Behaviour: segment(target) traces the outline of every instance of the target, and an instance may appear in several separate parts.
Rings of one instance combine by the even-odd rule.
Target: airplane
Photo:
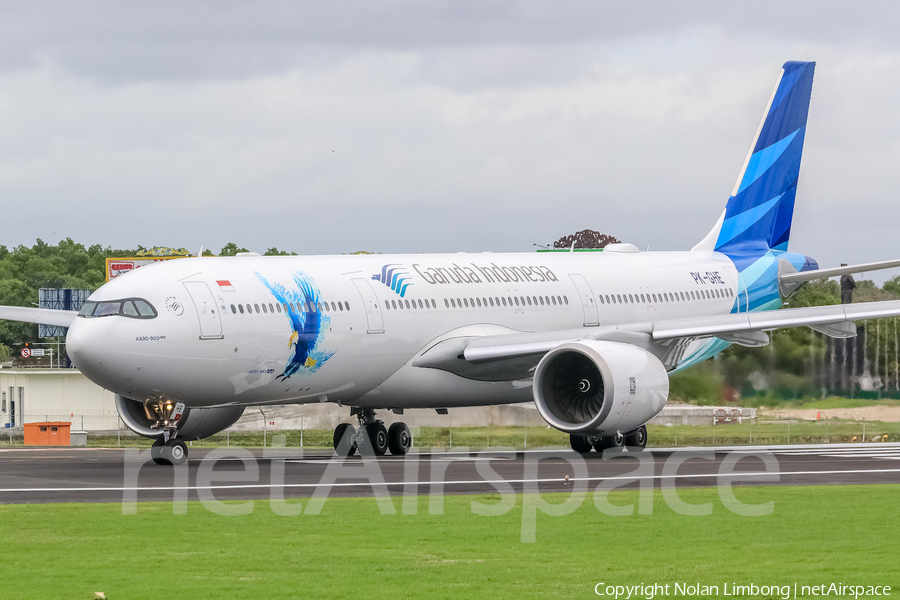
[[[183,464],[188,457],[187,441],[208,437],[234,424],[248,406],[329,402],[348,407],[357,424],[342,423],[333,431],[336,454],[405,455],[413,445],[410,430],[403,422],[386,428],[375,411],[432,408],[443,414],[452,408],[533,401],[546,423],[569,435],[572,449],[581,453],[626,447],[639,451],[647,445],[647,424],[667,403],[670,374],[710,358],[734,343],[755,348],[769,343],[768,330],[804,326],[838,339],[856,335],[853,320],[900,316],[900,301],[775,310],[805,281],[900,266],[898,260],[820,270],[815,259],[788,249],[815,62],[785,62],[727,204],[709,234],[688,251],[642,252],[630,243],[613,243],[595,252],[489,253],[262,257],[250,252],[231,257],[192,257],[146,266],[97,288],[79,312],[0,306],[0,318],[68,327],[65,345],[72,361],[88,379],[114,393],[117,410],[130,430],[154,440],[151,453],[156,464]]]

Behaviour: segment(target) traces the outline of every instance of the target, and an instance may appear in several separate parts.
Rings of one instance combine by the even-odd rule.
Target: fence
[[[852,443],[856,442],[879,443],[900,441],[900,423],[892,422],[825,419],[814,421],[763,421],[747,419],[739,423],[712,425],[648,425],[649,445],[660,447],[805,444],[818,443]],[[522,450],[551,447],[569,447],[569,435],[548,427],[411,427],[415,447],[444,449],[465,448],[477,450],[489,447],[508,447]],[[332,448],[333,429],[271,429],[251,430],[230,428],[203,440],[193,442],[192,446],[209,447],[222,446]],[[129,431],[116,417],[112,417],[114,426],[90,432],[89,446],[148,445],[152,442]],[[0,436],[0,444],[22,444],[22,427],[17,427]],[[48,420],[72,421],[74,430],[79,427],[79,420],[47,414]]]

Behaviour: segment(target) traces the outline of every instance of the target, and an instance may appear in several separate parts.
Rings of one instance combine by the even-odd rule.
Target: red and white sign
[[[21,354],[22,358],[29,358],[32,354],[32,352],[30,348],[24,348],[21,350]]]
[[[235,292],[234,288],[229,280],[218,280],[216,282],[222,291],[227,292]]]
[[[183,257],[150,257],[146,258],[131,257],[127,258],[106,258],[106,276],[108,281],[144,266],[157,262],[174,259]]]

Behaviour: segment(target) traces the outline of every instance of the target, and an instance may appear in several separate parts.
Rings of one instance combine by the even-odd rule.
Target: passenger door
[[[383,317],[378,302],[377,298],[368,280],[361,278],[355,278],[351,280],[359,292],[366,313],[367,321],[367,333],[384,333]]]
[[[217,306],[214,298],[209,288],[205,282],[194,281],[192,282],[185,282],[184,285],[188,292],[192,300],[199,320],[200,328],[200,339],[223,339],[221,318],[217,311]]]
[[[572,274],[570,277],[575,285],[582,304],[584,317],[584,326],[595,326],[599,324],[597,304],[596,304],[591,287],[583,276],[579,274]]]

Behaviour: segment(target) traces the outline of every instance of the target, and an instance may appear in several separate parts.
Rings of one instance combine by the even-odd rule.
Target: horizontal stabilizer
[[[900,260],[885,261],[838,267],[837,268],[821,269],[807,271],[787,273],[780,274],[779,278],[782,283],[800,283],[813,280],[830,278],[849,274],[853,274],[900,267]]]
[[[7,306],[0,306],[0,320],[7,320],[39,324],[52,326],[69,327],[77,316],[77,311],[56,310],[50,309]]]

